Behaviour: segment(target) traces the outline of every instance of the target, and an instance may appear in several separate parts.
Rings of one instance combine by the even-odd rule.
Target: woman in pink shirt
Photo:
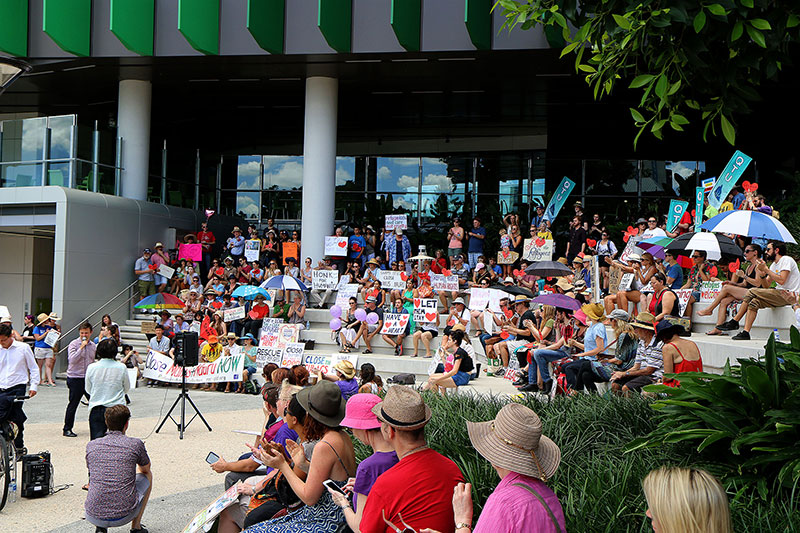
[[[448,232],[448,257],[451,258],[461,254],[462,250],[462,242],[464,238],[464,230],[460,224],[460,219],[454,217],[453,222],[453,227],[450,228]]]

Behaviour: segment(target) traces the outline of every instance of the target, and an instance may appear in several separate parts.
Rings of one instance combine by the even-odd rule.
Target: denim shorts
[[[451,377],[457,386],[463,386],[468,384],[470,380],[470,374],[462,371],[459,371]]]
[[[695,302],[699,302],[701,298],[701,292],[699,291],[692,291],[691,296],[694,298]]]
[[[257,370],[255,366],[245,366],[244,369],[245,370],[251,375],[255,375],[257,374]]]

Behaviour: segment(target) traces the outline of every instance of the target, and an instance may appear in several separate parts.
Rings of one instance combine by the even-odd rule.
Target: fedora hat
[[[642,258],[639,254],[635,253],[632,253],[627,256],[626,260],[629,262],[637,262],[641,263],[642,259]]]
[[[588,318],[594,322],[599,322],[605,320],[604,309],[602,305],[598,303],[591,304],[586,304],[581,307],[581,310],[585,313]]]
[[[583,262],[582,258],[578,256],[576,256],[572,261],[573,264],[582,264]]]
[[[372,410],[379,420],[396,429],[403,430],[415,430],[423,427],[430,421],[432,414],[431,409],[424,402],[420,394],[410,387],[402,385],[395,385],[390,388],[382,401],[374,406]]]
[[[380,264],[377,260],[373,258],[373,259],[368,260],[366,263],[367,265],[372,264],[377,265],[375,266],[380,266]]]
[[[457,304],[465,305],[466,307],[466,304],[463,298],[461,297],[457,297],[453,302],[454,305]]]
[[[298,401],[311,417],[317,421],[329,427],[338,427],[345,416],[346,403],[341,394],[340,388],[334,383],[330,381],[324,380],[319,382],[314,386],[305,388],[297,393],[296,397]]]
[[[561,455],[559,447],[550,439],[542,434],[542,422],[536,413],[529,408],[519,403],[509,403],[501,409],[493,421],[483,422],[466,422],[470,440],[477,451],[493,465],[521,474],[546,481],[554,475],[560,463]]]
[[[238,226],[234,226],[232,230],[232,233],[236,232],[240,232],[241,234],[241,230]]]
[[[45,322],[50,318],[48,314],[46,313],[41,313],[36,316],[37,325],[40,325]]]
[[[638,328],[654,331],[653,324],[655,320],[655,316],[647,311],[645,311],[638,313],[635,319],[631,322],[631,326]]]
[[[353,364],[348,360],[343,360],[332,367],[338,371],[349,380],[353,378],[356,374],[356,370]]]
[[[519,303],[525,303],[530,302],[529,298],[523,295],[519,294],[514,297],[513,304],[515,305]]]

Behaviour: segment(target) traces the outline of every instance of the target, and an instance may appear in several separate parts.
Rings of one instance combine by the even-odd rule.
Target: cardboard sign
[[[341,257],[347,256],[348,250],[348,238],[346,237],[326,236],[324,243],[324,255],[328,256]]]
[[[247,262],[258,261],[259,257],[260,249],[260,240],[246,240],[245,243],[244,255]]]
[[[737,150],[731,158],[715,183],[709,195],[709,204],[717,210],[725,200],[731,190],[741,177],[752,160],[753,159],[742,152]]]
[[[145,320],[145,321],[141,323],[141,333],[146,334],[155,334],[155,330],[156,322],[154,322],[149,320]]]
[[[349,299],[352,297],[357,298],[358,290],[360,286],[359,284],[347,284],[341,285],[340,283],[338,291],[335,304],[342,308],[343,311],[349,309]]]
[[[404,334],[410,318],[410,314],[385,313],[382,327],[380,333],[386,335],[399,335]]]
[[[317,290],[335,290],[338,283],[339,277],[339,272],[336,270],[312,270],[312,289]]]
[[[239,500],[238,486],[242,483],[239,481],[228,489],[224,493],[196,515],[181,533],[194,533],[203,530],[203,526],[207,524],[212,524],[218,515],[226,508]]]
[[[331,356],[332,360],[332,368],[337,364],[342,361],[346,360],[350,362],[354,367],[354,368],[358,368],[358,352],[352,352],[350,353],[335,353]]]
[[[392,215],[385,215],[385,229],[388,231],[392,231],[398,228],[403,229],[403,230],[407,229],[407,214],[396,214]]]
[[[692,293],[692,289],[679,289],[674,291],[677,296],[679,304],[680,312],[680,316],[684,315],[687,305]]]
[[[415,323],[435,323],[438,313],[437,300],[432,298],[428,299],[414,298],[413,318]]]
[[[489,304],[490,290],[492,289],[472,287],[470,291],[469,309],[478,311],[486,308]]]
[[[523,251],[522,258],[531,262],[546,261],[551,261],[553,252],[553,239],[525,239],[523,242]]]
[[[201,363],[192,367],[186,367],[186,382],[194,384],[224,382],[241,382],[244,365],[244,354],[239,355],[223,356],[210,363]],[[175,365],[170,357],[154,350],[150,349],[147,355],[143,374],[144,378],[171,383],[181,383],[182,367]]]
[[[283,350],[281,361],[279,366],[287,368],[291,368],[292,366],[302,364],[304,355],[305,343],[297,342],[288,342]]]
[[[164,264],[161,264],[156,272],[160,275],[168,279],[172,278],[175,272],[175,269],[168,266]]]
[[[223,313],[223,321],[227,323],[236,320],[245,318],[245,308],[242,306],[224,310]]]
[[[442,274],[434,274],[430,274],[432,288],[437,291],[458,291],[459,286],[458,283],[458,276],[454,275],[446,276]]]
[[[405,289],[406,281],[410,277],[404,272],[388,270],[378,270],[378,279],[380,280],[382,289],[393,290],[401,290]],[[405,274],[406,280],[402,280]]]
[[[44,339],[44,343],[51,347],[54,347],[58,341],[60,334],[57,330],[53,329],[49,329]]]
[[[618,291],[627,291],[631,290],[631,287],[633,283],[635,275],[634,273],[623,273],[621,277],[619,282]]]
[[[429,376],[434,374],[439,364],[442,363],[441,353],[442,349],[441,350],[441,346],[436,352],[432,358],[428,366],[427,373]]]
[[[718,294],[722,289],[722,281],[710,281],[706,282],[701,282],[700,287],[701,296],[700,299],[700,303],[711,303]]]
[[[502,250],[497,253],[497,264],[512,264],[516,262],[519,257],[519,253],[512,251],[508,251]]]
[[[283,243],[282,247],[283,257],[283,264],[284,266],[288,265],[287,258],[291,257],[295,258],[295,266],[299,265],[299,251],[297,243],[288,241]]]
[[[202,244],[180,244],[179,249],[178,259],[188,259],[194,261],[202,261]]]

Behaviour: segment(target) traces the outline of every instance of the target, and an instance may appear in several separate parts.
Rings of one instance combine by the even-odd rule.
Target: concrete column
[[[305,257],[311,257],[314,265],[324,256],[324,237],[333,234],[336,157],[338,98],[338,82],[336,78],[312,76],[306,80],[302,209],[302,246],[300,264]]]
[[[117,136],[122,138],[121,159],[122,168],[120,190],[123,197],[139,200],[147,200],[151,115],[152,86],[150,81],[133,79],[127,79],[119,82],[118,112],[117,119]]]

